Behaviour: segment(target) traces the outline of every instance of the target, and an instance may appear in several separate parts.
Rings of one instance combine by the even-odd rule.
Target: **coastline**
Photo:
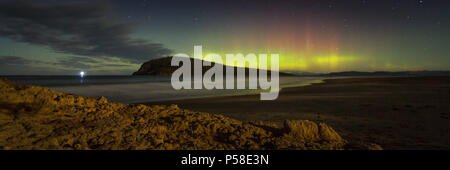
[[[45,87],[26,85],[19,85],[7,80],[0,80],[0,149],[5,150],[41,149],[63,150],[154,150],[222,150],[319,150],[344,149],[347,143],[344,139],[331,128],[324,123],[305,120],[286,120],[282,126],[260,122],[242,122],[222,115],[203,112],[198,112],[180,108],[176,105],[167,106],[163,105],[146,106],[142,105],[132,105],[110,102],[104,97],[96,98],[73,95],[55,91]]]
[[[387,149],[450,149],[450,127],[448,110],[450,110],[450,77],[446,76],[439,77],[382,77],[327,79],[322,83],[318,83],[307,86],[285,88],[281,91],[278,99],[274,101],[259,101],[259,95],[253,95],[180,100],[141,103],[146,105],[163,104],[176,104],[184,108],[212,113],[221,114],[242,121],[261,121],[279,124],[288,119],[303,119],[324,122],[333,126],[338,133],[356,145],[363,143],[376,143]]]
[[[184,100],[204,98],[209,98],[229,96],[237,96],[257,94],[259,95],[264,90],[257,89],[253,90],[249,89],[242,90],[232,89],[216,89],[212,90],[202,89],[197,89],[175,90],[172,86],[169,77],[168,81],[160,82],[152,82],[121,84],[114,83],[98,85],[94,84],[65,86],[56,86],[48,87],[57,91],[84,96],[98,97],[103,96],[114,102],[118,102],[130,104],[150,102],[156,102],[176,100]],[[323,78],[311,77],[296,77],[291,76],[287,77],[280,77],[280,88],[284,88],[308,85],[312,83],[320,82]]]
[[[260,101],[258,95],[206,98],[153,102],[138,104],[126,104],[111,102],[104,98],[86,97],[58,92],[45,87],[24,85],[17,85],[9,81],[0,80],[0,114],[2,118],[0,124],[7,125],[0,133],[0,149],[181,149],[326,149],[449,149],[450,137],[449,133],[450,87],[450,77],[384,77],[329,79],[307,86],[283,88],[278,99],[274,101]],[[150,134],[154,137],[133,142],[126,146],[121,146],[125,136],[133,136],[139,138],[141,132]],[[249,139],[257,132],[271,143],[266,146],[261,138]],[[185,146],[180,143],[179,135],[188,135],[182,140],[191,144]],[[253,140],[252,148],[239,142]],[[227,132],[226,139],[217,140],[216,136],[223,136],[223,130]],[[218,124],[215,131],[208,130],[212,124]],[[191,137],[193,128],[199,129],[198,133]],[[205,142],[210,144],[197,145],[196,142]],[[108,132],[115,132],[115,136],[109,136]],[[312,142],[305,147],[305,140]],[[247,129],[244,135],[239,129]],[[291,143],[279,143],[287,139]],[[327,134],[320,134],[326,128]],[[205,137],[198,140],[198,135]],[[112,142],[106,145],[105,140]],[[139,144],[141,147],[130,147]],[[312,136],[320,136],[319,140]]]

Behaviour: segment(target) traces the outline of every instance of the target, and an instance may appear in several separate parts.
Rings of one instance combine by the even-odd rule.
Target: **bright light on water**
[[[84,77],[85,73],[86,72],[82,71],[78,74],[80,74],[80,77]]]

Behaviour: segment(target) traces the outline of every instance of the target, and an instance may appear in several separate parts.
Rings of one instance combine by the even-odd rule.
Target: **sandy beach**
[[[197,111],[220,114],[242,121],[262,121],[280,123],[286,120],[310,120],[320,122],[324,122],[332,127],[353,145],[357,146],[361,143],[375,143],[386,149],[450,149],[450,124],[449,120],[450,114],[450,77],[398,77],[380,78],[360,78],[330,79],[320,83],[307,86],[282,89],[279,98],[274,101],[259,101],[259,95],[209,98],[158,102],[144,103],[148,105],[163,104],[176,104],[183,108]]]

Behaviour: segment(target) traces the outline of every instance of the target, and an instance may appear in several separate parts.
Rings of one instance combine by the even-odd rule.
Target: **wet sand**
[[[285,120],[308,120],[324,122],[331,126],[348,141],[355,144],[362,143],[377,143],[385,149],[450,149],[450,77],[392,77],[388,78],[362,78],[328,79],[323,83],[307,86],[282,89],[279,98],[274,101],[260,101],[258,95],[196,99],[145,103],[149,105],[158,104],[177,104],[183,108],[198,111],[221,114],[243,121],[266,121],[279,123]]]

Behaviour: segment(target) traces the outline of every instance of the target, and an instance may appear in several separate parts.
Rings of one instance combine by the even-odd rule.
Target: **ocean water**
[[[95,85],[118,84],[132,84],[137,83],[160,82],[170,82],[170,76],[87,76],[83,77],[77,76],[0,76],[0,78],[6,78],[20,84],[27,84],[43,86],[51,87],[64,86],[78,86]]]
[[[104,96],[110,101],[126,103],[141,103],[155,101],[163,101],[211,97],[234,96],[256,94],[263,92],[265,90],[257,89],[253,90],[249,89],[240,90],[234,89],[215,89],[211,90],[203,89],[177,90],[173,89],[170,81],[171,77],[169,76],[87,76],[82,78],[78,76],[1,76],[1,78],[6,78],[20,84],[29,84],[42,86],[46,86],[52,89],[63,92],[78,95],[96,97]],[[284,88],[302,86],[308,85],[312,83],[319,83],[325,78],[321,77],[280,77],[280,91]]]

